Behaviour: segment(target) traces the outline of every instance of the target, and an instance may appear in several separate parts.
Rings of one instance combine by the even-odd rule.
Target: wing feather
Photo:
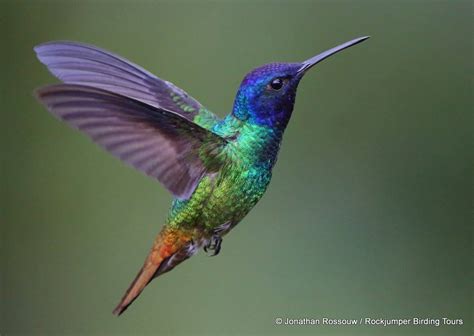
[[[65,41],[61,42],[50,42],[38,45],[34,49],[40,61],[47,66],[51,73],[66,83],[84,85],[102,89],[135,99],[155,107],[175,112],[192,121],[201,122],[201,126],[209,128],[219,121],[217,117],[184,91],[173,84],[161,79],[139,66],[117,55],[94,46],[75,42]]]
[[[216,148],[222,148],[227,144],[226,140],[206,129],[171,111],[148,105],[140,101],[114,93],[91,87],[73,84],[60,84],[39,89],[37,93],[39,100],[44,103],[50,112],[74,127],[85,133],[94,141],[111,153],[122,160],[148,175],[159,180],[164,186],[178,198],[185,199],[190,197],[201,177],[211,169],[215,169],[215,164],[208,164],[213,161],[218,161],[217,155],[210,154]]]

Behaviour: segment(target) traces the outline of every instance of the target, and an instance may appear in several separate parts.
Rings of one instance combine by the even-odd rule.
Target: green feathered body
[[[166,225],[166,226],[192,229],[196,235],[195,239],[207,239],[217,232],[222,236],[244,218],[247,213],[253,208],[263,195],[271,179],[272,174],[271,170],[276,160],[282,133],[274,129],[245,122],[230,115],[221,122],[212,124],[200,124],[204,126],[212,127],[212,131],[227,139],[229,143],[222,151],[220,159],[225,162],[218,171],[204,176],[198,185],[191,198],[184,200],[174,199]],[[194,120],[198,122],[204,119],[199,116]]]

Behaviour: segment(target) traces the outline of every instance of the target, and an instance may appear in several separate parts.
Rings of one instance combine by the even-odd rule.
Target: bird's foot
[[[222,240],[223,240],[222,237],[221,237],[217,235],[213,235],[211,239],[208,242],[203,248],[205,252],[208,253],[208,257],[209,256],[215,256],[219,254],[221,248]],[[207,252],[212,252],[210,253]]]

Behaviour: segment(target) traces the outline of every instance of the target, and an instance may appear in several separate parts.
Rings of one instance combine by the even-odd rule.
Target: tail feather
[[[122,314],[128,307],[139,295],[145,287],[152,279],[157,267],[149,266],[148,267],[144,265],[140,270],[122,298],[120,302],[113,311],[113,315],[114,314],[118,316]]]
[[[127,309],[140,294],[150,281],[162,274],[167,272],[174,268],[178,264],[192,256],[197,251],[197,247],[194,243],[190,236],[182,231],[164,229],[156,238],[152,249],[147,258],[144,264],[118,304],[112,313],[119,316]]]

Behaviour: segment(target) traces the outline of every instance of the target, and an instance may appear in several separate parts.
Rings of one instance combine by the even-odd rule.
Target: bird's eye
[[[269,87],[274,90],[279,90],[283,87],[284,81],[282,78],[275,78],[269,83]]]

